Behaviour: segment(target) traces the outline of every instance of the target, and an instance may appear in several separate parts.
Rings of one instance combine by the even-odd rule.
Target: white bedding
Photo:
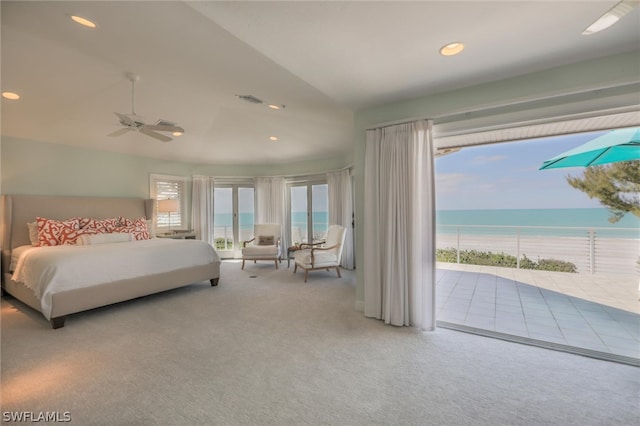
[[[201,240],[154,239],[149,240],[77,246],[70,245],[64,246],[36,247],[25,246],[19,250],[20,254],[13,273],[12,280],[20,282],[32,289],[41,302],[42,311],[46,318],[50,319],[52,294],[64,291],[170,271],[195,266],[206,265],[220,260],[212,246]]]

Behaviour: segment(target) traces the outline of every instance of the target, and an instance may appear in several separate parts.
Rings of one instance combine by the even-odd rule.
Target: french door
[[[315,242],[324,240],[328,229],[328,185],[325,183],[301,183],[290,185],[290,205],[291,243],[295,245],[302,243]]]
[[[241,257],[242,242],[250,239],[253,233],[255,196],[253,187],[235,184],[233,185],[216,186],[214,192],[214,232],[215,248],[221,258],[237,258]]]

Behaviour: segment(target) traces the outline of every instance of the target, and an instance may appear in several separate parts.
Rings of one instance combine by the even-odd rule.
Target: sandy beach
[[[571,237],[525,236],[500,236],[459,234],[461,235],[439,233],[436,237],[436,248],[458,248],[459,243],[459,250],[474,250],[524,256],[534,261],[542,259],[554,259],[570,262],[576,265],[578,273],[591,273],[592,267],[594,273],[634,275],[640,274],[637,262],[640,257],[640,240],[636,239],[610,238],[596,238],[592,245],[589,238]]]

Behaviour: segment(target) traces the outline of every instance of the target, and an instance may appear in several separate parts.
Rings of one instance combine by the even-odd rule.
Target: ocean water
[[[314,233],[326,231],[328,227],[328,212],[313,212]],[[233,223],[233,215],[229,213],[221,214],[219,213],[214,215],[214,224],[216,228],[221,227],[231,227]],[[306,212],[292,212],[292,227],[299,227],[302,229],[306,229],[307,223],[307,216]],[[243,228],[253,228],[254,222],[254,215],[251,213],[239,213],[239,221]]]
[[[609,210],[602,208],[581,208],[579,209],[524,209],[502,210],[440,210],[436,212],[436,224],[438,232],[449,233],[458,232],[453,225],[461,226],[465,233],[500,235],[513,233],[516,229],[507,229],[498,227],[528,227],[518,230],[524,234],[551,235],[564,236],[576,233],[582,234],[593,228],[599,235],[614,238],[640,238],[640,218],[630,214],[625,215],[620,221],[613,223],[608,222],[610,215]],[[328,227],[328,212],[313,212],[314,234],[325,232]],[[231,227],[233,222],[233,214],[216,214],[214,218],[216,228],[221,227]],[[307,219],[305,212],[292,212],[292,226],[306,229]],[[241,213],[239,219],[244,229],[253,229],[253,213]],[[545,229],[529,228],[530,227],[545,227]]]
[[[588,232],[588,230],[575,228],[589,228],[601,235],[613,238],[640,238],[640,218],[629,213],[616,223],[610,223],[608,219],[611,215],[607,209],[601,208],[580,208],[576,209],[524,209],[502,210],[440,210],[436,212],[436,221],[438,232],[451,233],[456,231],[455,227],[443,225],[459,225],[467,233],[487,233],[499,235],[510,231],[498,228],[490,228],[494,226],[530,227],[548,227],[545,229],[522,229],[521,232],[542,235],[568,235],[574,232]],[[485,226],[485,228],[474,228],[479,225]]]

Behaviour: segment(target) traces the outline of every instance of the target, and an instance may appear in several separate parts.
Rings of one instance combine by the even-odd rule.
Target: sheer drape
[[[352,182],[350,170],[349,169],[327,173],[328,195],[328,216],[329,224],[335,224],[344,226],[346,230],[345,242],[343,248],[341,266],[347,269],[354,269],[353,235],[352,218],[353,211]]]
[[[365,315],[384,320],[386,324],[415,326],[425,330],[433,330],[435,325],[434,295],[435,291],[435,218],[433,150],[431,122],[421,121],[367,131],[365,166],[364,241],[364,291]]]
[[[209,176],[193,176],[192,189],[192,223],[196,234],[196,238],[203,240],[214,246],[214,182],[214,178]]]
[[[286,190],[285,179],[282,177],[258,177],[254,179],[255,184],[256,202],[256,219],[255,223],[262,224],[272,223],[281,225],[282,231],[281,241],[285,242],[288,241],[288,231],[285,225],[286,221],[285,194]]]

